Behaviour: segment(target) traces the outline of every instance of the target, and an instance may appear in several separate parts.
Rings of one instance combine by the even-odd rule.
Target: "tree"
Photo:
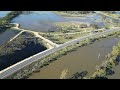
[[[97,29],[99,28],[98,25],[94,24],[90,24],[90,27]]]

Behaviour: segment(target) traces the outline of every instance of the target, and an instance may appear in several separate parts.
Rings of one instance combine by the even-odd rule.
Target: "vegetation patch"
[[[80,34],[82,33],[79,33],[75,34],[70,34],[56,35],[52,35],[44,34],[44,36],[42,36],[50,40],[55,43],[60,44],[62,44],[66,42],[74,39],[79,38],[83,36],[88,35],[88,33],[84,33]]]

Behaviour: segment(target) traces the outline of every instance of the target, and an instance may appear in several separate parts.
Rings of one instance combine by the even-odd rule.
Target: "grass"
[[[85,33],[81,34],[77,33],[79,34],[73,34],[69,35],[65,34],[61,35],[49,35],[43,36],[46,38],[54,42],[54,43],[61,44],[65,43],[66,42],[74,39],[79,38],[83,36],[88,35],[90,33]]]

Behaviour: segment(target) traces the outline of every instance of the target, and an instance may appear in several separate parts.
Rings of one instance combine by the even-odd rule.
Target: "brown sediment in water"
[[[92,75],[95,70],[96,66],[97,65],[101,64],[105,57],[105,55],[106,55],[111,51],[113,46],[119,41],[119,38],[112,37],[110,38],[106,38],[100,41],[98,41],[90,45],[79,48],[76,51],[68,53],[67,55],[63,56],[57,60],[53,62],[49,65],[42,68],[41,68],[39,73],[34,73],[28,78],[31,79],[59,79],[62,71],[66,68],[70,69],[69,70],[69,74],[68,72],[67,78],[72,77],[70,76],[77,72],[84,71],[84,70],[88,71],[87,77],[88,76]],[[99,59],[98,57],[99,55]]]

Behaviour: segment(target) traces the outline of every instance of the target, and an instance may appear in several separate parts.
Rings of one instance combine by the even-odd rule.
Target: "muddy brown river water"
[[[47,66],[46,66],[42,68],[41,68],[40,72],[36,73],[34,73],[28,78],[31,79],[59,79],[62,71],[65,69],[69,69],[69,72],[67,76],[68,78],[75,73],[78,72],[86,70],[88,71],[87,77],[88,76],[92,75],[95,70],[96,66],[96,65],[100,65],[103,60],[104,62],[105,56],[106,55],[110,52],[111,52],[113,46],[117,44],[120,39],[120,38],[112,37],[109,38],[103,39],[104,40],[97,41],[94,43],[90,45],[78,48],[76,51],[71,52],[66,55],[61,57],[57,60],[53,62]]]

